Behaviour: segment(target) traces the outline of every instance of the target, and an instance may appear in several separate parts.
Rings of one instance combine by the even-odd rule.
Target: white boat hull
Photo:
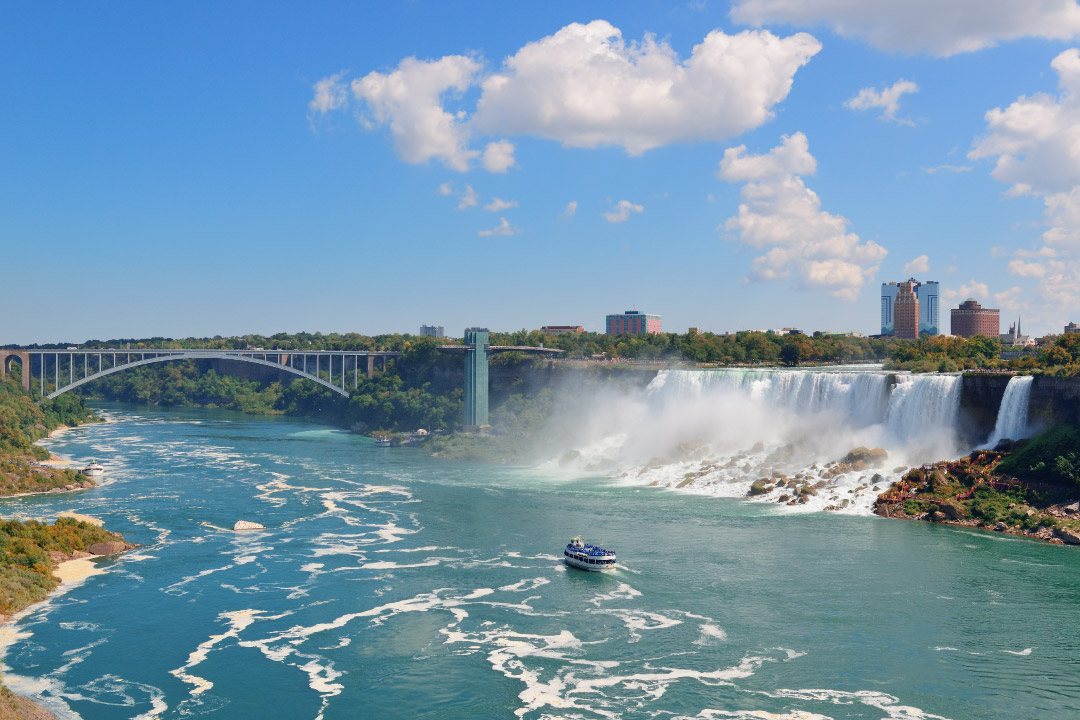
[[[566,565],[582,570],[599,572],[615,570],[618,564],[614,562],[602,565],[596,564],[591,564],[582,559],[575,557],[564,552],[564,561]]]

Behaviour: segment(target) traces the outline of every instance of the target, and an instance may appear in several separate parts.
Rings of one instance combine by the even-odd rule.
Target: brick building
[[[902,339],[919,339],[919,300],[915,293],[914,284],[909,280],[898,284],[896,296],[893,302],[893,311],[894,321],[893,336]]]
[[[661,334],[661,316],[642,313],[636,310],[628,310],[621,314],[607,315],[605,323],[606,333],[610,335],[645,334]]]
[[[995,339],[1000,333],[1000,313],[998,309],[983,308],[976,300],[969,298],[957,308],[951,310],[951,333],[956,336],[967,338],[979,335]]]

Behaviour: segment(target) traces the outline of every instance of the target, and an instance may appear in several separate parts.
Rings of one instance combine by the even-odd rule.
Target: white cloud
[[[918,85],[914,82],[901,79],[889,87],[879,91],[871,87],[861,89],[856,95],[845,102],[845,107],[854,110],[866,110],[876,108],[882,108],[881,119],[908,125],[914,124],[911,120],[895,117],[898,111],[901,96],[906,93],[913,93],[919,90]]]
[[[491,236],[511,236],[519,234],[522,232],[520,228],[512,225],[504,218],[500,218],[500,224],[493,228],[488,230],[482,230],[478,232],[478,236],[484,237]]]
[[[1080,37],[1080,8],[1074,0],[898,0],[733,0],[731,16],[736,22],[754,26],[780,24],[809,27],[825,24],[840,36],[863,39],[882,50],[945,56],[974,51],[1007,41],[1028,37],[1064,40]]]
[[[928,255],[923,254],[904,265],[904,274],[910,276],[918,274],[928,273],[930,270]]]
[[[1013,275],[1024,277],[1042,277],[1047,273],[1047,268],[1042,263],[1032,262],[1027,262],[1017,259],[1009,262],[1007,268],[1008,272]]]
[[[347,102],[347,89],[340,82],[343,73],[338,73],[322,79],[313,86],[314,94],[313,98],[309,103],[309,117],[319,114],[321,115],[344,107]]]
[[[922,171],[932,175],[941,172],[945,172],[957,174],[960,173],[969,172],[973,169],[972,166],[962,165],[943,164],[938,166],[928,167],[924,167]]]
[[[578,201],[574,200],[568,203],[564,211],[560,216],[560,218],[569,218],[575,215],[577,211],[578,205]]]
[[[508,209],[518,207],[518,203],[516,200],[512,201],[507,201],[496,197],[489,203],[483,206],[483,209],[492,212],[499,212]]]
[[[436,191],[440,196],[450,196],[453,192],[452,188],[452,184],[449,182],[445,182],[438,187]]]
[[[484,166],[489,172],[496,173],[504,173],[516,164],[514,155],[515,147],[513,143],[506,140],[488,143],[482,157],[482,162]]]
[[[624,41],[620,30],[602,19],[587,24],[571,23],[552,35],[527,44],[505,59],[501,67],[485,76],[482,61],[466,55],[450,55],[434,60],[403,59],[391,72],[372,72],[349,83],[352,95],[367,112],[358,116],[366,129],[389,126],[399,155],[408,163],[423,163],[435,158],[451,169],[465,171],[478,159],[489,172],[502,173],[515,165],[513,142],[505,139],[489,142],[482,153],[469,147],[475,135],[535,135],[576,147],[621,146],[634,155],[671,143],[723,140],[759,126],[773,117],[773,108],[788,96],[795,73],[822,49],[819,41],[804,32],[781,38],[767,31],[746,30],[731,36],[713,29],[684,61],[667,43],[647,34],[641,42]],[[308,112],[321,115],[345,106],[348,97],[340,73],[316,82]],[[447,109],[446,104],[478,84],[481,90],[474,112]]]
[[[396,69],[388,73],[373,72],[351,83],[352,94],[370,111],[370,119],[363,120],[370,125],[389,125],[399,155],[408,163],[423,163],[435,157],[452,170],[465,171],[479,152],[468,149],[469,132],[461,115],[448,112],[442,105],[444,95],[453,91],[462,93],[472,84],[482,65],[471,57],[455,55],[432,61],[422,61],[412,57],[403,59]]]
[[[614,206],[612,210],[603,213],[603,217],[610,223],[621,223],[626,221],[632,213],[641,213],[644,209],[642,205],[635,204],[626,200],[621,200]]]
[[[730,36],[717,29],[709,33],[684,62],[668,44],[648,35],[639,43],[623,41],[621,31],[602,19],[586,24],[573,23],[545,38],[531,42],[506,59],[503,69],[484,80],[475,118],[476,127],[489,132],[537,135],[574,147],[623,146],[631,155],[671,143],[726,139],[761,125],[772,117],[772,107],[787,97],[795,72],[821,49],[820,42],[803,32],[783,39],[765,31],[745,31]]]
[[[464,210],[471,207],[475,207],[478,203],[479,199],[478,193],[473,189],[471,185],[466,185],[466,188],[460,199],[457,210]]]
[[[723,226],[727,232],[736,233],[740,242],[766,252],[752,261],[750,278],[763,281],[795,275],[797,286],[823,291],[847,300],[854,300],[862,286],[872,278],[888,251],[872,241],[860,242],[859,236],[847,232],[847,219],[821,210],[819,197],[804,184],[800,175],[811,174],[816,171],[816,161],[810,153],[806,136],[802,132],[783,137],[781,144],[763,155],[747,155],[745,145],[726,149],[719,166],[718,177],[729,182],[745,182],[740,192],[741,203],[737,215],[728,219]]]
[[[974,298],[978,300],[982,303],[984,298],[988,298],[990,294],[988,286],[984,283],[971,280],[971,281],[956,288],[949,287],[941,291],[942,296],[950,300],[964,301],[968,298]]]
[[[1040,197],[1044,202],[1042,246],[1029,250],[1017,250],[1005,268],[1009,273],[1030,283],[1028,298],[1016,308],[1052,332],[1066,320],[1066,313],[1080,304],[1080,149],[1080,50],[1073,48],[1058,54],[1051,63],[1058,76],[1060,91],[1057,96],[1041,93],[1020,97],[1006,108],[994,108],[986,113],[987,133],[975,142],[968,156],[973,159],[995,158],[992,177],[1010,186],[1006,195],[1012,197],[1031,195]]]

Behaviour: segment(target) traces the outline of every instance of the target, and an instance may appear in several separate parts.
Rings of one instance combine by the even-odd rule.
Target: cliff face
[[[973,445],[983,443],[993,432],[1001,402],[1011,376],[1007,375],[987,375],[966,376],[962,378],[959,426],[961,440]]]
[[[964,376],[962,385],[960,430],[964,439],[976,444],[985,440],[994,429],[998,412],[1010,375],[982,375]],[[1045,427],[1057,423],[1080,424],[1080,378],[1060,378],[1037,376],[1033,381],[1030,399],[1030,423],[1034,428]]]
[[[1039,376],[1033,382],[1030,403],[1030,421],[1036,425],[1048,425],[1058,422],[1080,424],[1080,378],[1057,378]]]

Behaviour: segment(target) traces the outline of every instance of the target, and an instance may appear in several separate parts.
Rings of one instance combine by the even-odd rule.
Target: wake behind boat
[[[585,543],[582,537],[573,537],[567,545],[564,551],[564,562],[569,566],[588,571],[599,571],[612,570],[616,568],[616,552]]]

